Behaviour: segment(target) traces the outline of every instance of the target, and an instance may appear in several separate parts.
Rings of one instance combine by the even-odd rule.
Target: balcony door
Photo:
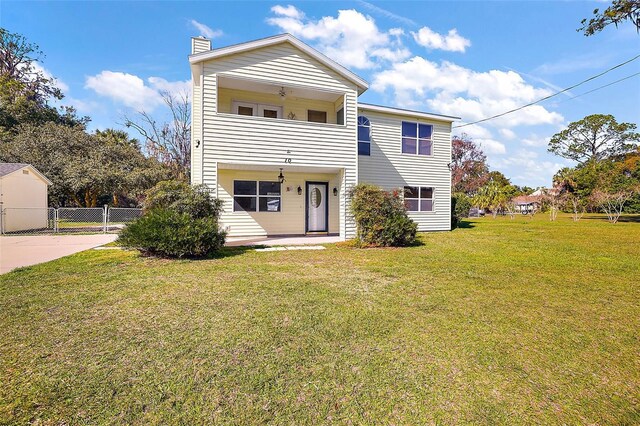
[[[233,113],[239,115],[252,116],[256,116],[270,118],[282,118],[282,106],[255,103],[249,102],[237,101],[233,101],[232,105],[233,109],[232,108]]]

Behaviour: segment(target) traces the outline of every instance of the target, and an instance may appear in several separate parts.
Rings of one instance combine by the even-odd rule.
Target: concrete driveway
[[[117,235],[111,234],[97,234],[93,235],[58,235],[36,236],[0,236],[0,274],[8,272],[15,268],[33,265],[53,260],[112,242],[117,238]]]

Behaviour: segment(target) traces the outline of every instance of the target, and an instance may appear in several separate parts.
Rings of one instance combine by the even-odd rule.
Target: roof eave
[[[448,122],[452,122],[457,121],[462,119],[460,117],[444,115],[404,109],[364,103],[359,103],[357,107],[364,110],[368,110],[392,114],[425,118],[435,120]]]

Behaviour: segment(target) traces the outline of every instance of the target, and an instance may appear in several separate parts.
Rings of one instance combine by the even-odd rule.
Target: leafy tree
[[[602,12],[598,9],[593,10],[594,17],[588,20],[586,18],[581,21],[582,27],[576,31],[583,31],[585,36],[590,36],[601,31],[608,25],[613,24],[617,27],[622,22],[629,20],[636,26],[636,30],[640,32],[640,1],[636,0],[614,0],[610,6]]]
[[[511,181],[504,174],[499,171],[491,171],[488,175],[488,181],[491,181],[495,183],[500,187],[511,186]]]
[[[504,208],[506,204],[512,197],[510,185],[502,185],[500,181],[491,179],[489,182],[479,189],[477,193],[473,198],[474,203],[479,207],[490,211],[494,219],[496,218],[498,213]]]
[[[38,45],[28,42],[24,36],[16,33],[11,33],[4,28],[0,28],[0,75],[3,80],[17,82],[12,93],[15,97],[23,95],[30,99],[42,104],[46,102],[49,98],[62,99],[63,95],[60,89],[55,85],[55,81],[51,78],[47,77],[42,69],[36,66],[37,62],[41,61],[43,54]]]
[[[627,153],[634,149],[635,145],[640,139],[640,134],[633,132],[637,126],[632,123],[618,123],[612,115],[594,114],[572,123],[564,130],[554,135],[550,140],[548,151],[565,158],[577,161],[582,164],[589,162],[595,163],[611,157]]]
[[[176,179],[189,180],[190,174],[191,132],[191,112],[189,100],[187,95],[177,96],[164,91],[161,96],[171,115],[171,122],[159,123],[148,113],[144,111],[138,112],[137,122],[125,116],[124,126],[134,128],[144,138],[145,148],[148,153],[170,168]]]
[[[123,195],[134,197],[160,180],[166,178],[167,174],[156,160],[145,158],[135,141],[129,141],[125,133],[111,130],[91,135],[78,126],[70,127],[50,122],[43,125],[28,124],[20,126],[15,137],[0,148],[0,157],[1,161],[30,163],[46,175],[53,183],[50,189],[50,203],[54,205],[73,205],[87,207],[96,207],[101,196],[108,195],[116,206]]]
[[[451,164],[452,186],[452,192],[457,193],[473,194],[489,180],[489,171],[485,155],[479,146],[476,145],[465,133],[460,136],[454,136],[452,140],[452,160]]]
[[[42,60],[43,56],[37,45],[28,42],[25,37],[0,28],[0,142],[5,141],[14,136],[17,128],[21,124],[42,124],[48,122],[53,122],[69,126],[79,126],[84,127],[89,120],[88,117],[77,117],[75,109],[71,107],[62,107],[58,109],[47,104],[50,99],[61,100],[64,96],[53,78],[47,76],[41,67],[36,64]]]

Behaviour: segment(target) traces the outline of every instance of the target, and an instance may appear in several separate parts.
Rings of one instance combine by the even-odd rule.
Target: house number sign
[[[284,161],[286,164],[290,164],[292,163],[292,159],[290,158],[285,158]]]

